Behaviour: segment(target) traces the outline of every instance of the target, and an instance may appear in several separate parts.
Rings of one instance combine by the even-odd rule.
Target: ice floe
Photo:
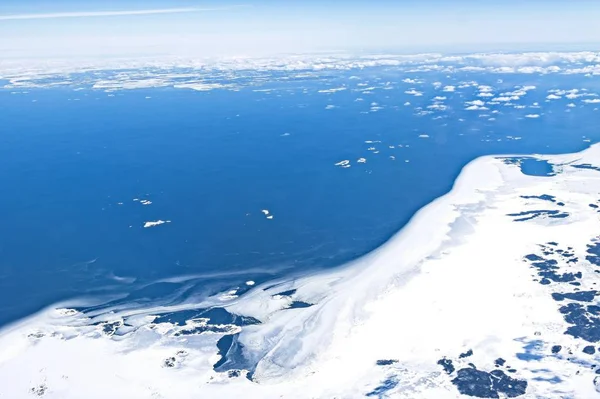
[[[148,221],[144,223],[143,227],[146,228],[154,227],[160,225],[167,223],[171,223],[171,221],[169,220],[157,220],[155,221]]]

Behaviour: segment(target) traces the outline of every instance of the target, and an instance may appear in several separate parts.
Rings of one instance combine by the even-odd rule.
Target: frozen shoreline
[[[183,325],[156,321],[153,315],[193,307],[189,305],[97,314],[92,321],[82,314],[51,309],[5,329],[0,338],[0,358],[0,394],[13,398],[29,397],[32,393],[51,398],[108,397],[152,398],[235,397],[241,391],[248,397],[362,397],[374,391],[398,397],[449,398],[461,397],[453,376],[448,376],[437,362],[447,358],[463,370],[470,361],[482,370],[497,369],[493,361],[502,357],[516,370],[512,377],[529,383],[524,397],[565,394],[583,397],[595,396],[594,369],[550,355],[532,362],[516,355],[534,341],[544,352],[551,343],[572,349],[576,358],[587,343],[565,334],[566,323],[551,293],[590,288],[597,274],[592,273],[575,286],[557,282],[545,286],[535,279],[523,257],[539,250],[539,245],[556,241],[581,259],[576,266],[587,272],[586,249],[600,227],[594,204],[600,190],[600,173],[594,169],[568,167],[568,163],[600,165],[600,145],[576,154],[535,156],[558,165],[556,176],[528,176],[496,155],[479,158],[465,166],[450,192],[418,211],[405,227],[380,248],[342,267],[287,281],[259,284],[239,297],[200,304],[195,307],[220,306],[230,313],[257,319],[261,324],[209,323],[197,320]],[[220,359],[216,343],[223,334],[236,337],[218,373],[212,368]],[[561,219],[541,214],[519,223],[508,214],[559,210],[569,216]],[[562,206],[535,197],[544,195],[560,198]],[[251,369],[254,383],[245,378],[244,368]],[[457,356],[472,350],[466,361]],[[543,382],[556,377],[561,383]],[[376,365],[387,358],[390,364]]]

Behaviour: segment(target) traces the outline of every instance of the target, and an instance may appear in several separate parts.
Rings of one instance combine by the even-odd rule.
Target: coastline
[[[500,349],[515,351],[514,344],[519,332],[532,337],[538,329],[550,333],[563,321],[550,296],[528,276],[529,270],[522,265],[521,257],[554,234],[568,239],[593,234],[592,228],[599,223],[586,216],[558,224],[521,225],[515,230],[505,214],[525,205],[516,193],[545,190],[552,194],[590,196],[584,187],[571,187],[584,176],[587,181],[597,171],[578,169],[563,170],[555,177],[526,176],[514,165],[508,165],[499,158],[512,155],[479,157],[465,166],[449,192],[418,211],[406,226],[378,249],[344,266],[287,281],[263,283],[254,287],[241,297],[222,302],[220,306],[231,313],[254,318],[262,323],[241,327],[239,338],[245,363],[253,367],[253,383],[244,378],[229,378],[226,373],[216,373],[212,366],[219,358],[215,344],[217,334],[211,333],[181,337],[173,334],[181,329],[167,323],[153,324],[157,308],[141,311],[125,323],[133,328],[120,336],[106,336],[101,330],[104,322],[129,318],[128,312],[98,315],[92,320],[81,314],[48,309],[4,329],[0,334],[0,346],[13,348],[13,354],[0,353],[0,380],[17,378],[11,397],[27,397],[22,387],[37,379],[46,381],[48,397],[101,397],[114,389],[131,397],[147,397],[154,392],[167,397],[191,397],[204,391],[208,394],[232,394],[244,388],[250,397],[301,396],[327,397],[372,389],[391,369],[373,366],[378,358],[393,358],[405,371],[395,370],[422,397],[459,397],[436,363],[438,359],[475,346],[476,358],[480,363],[499,354]],[[502,304],[509,310],[499,312],[500,323],[479,313],[480,320],[469,322],[468,312],[452,311],[445,302],[479,309]],[[595,145],[579,153],[533,157],[563,164],[580,159],[586,162],[600,159],[600,146]],[[78,366],[87,355],[103,367],[92,366],[86,381],[73,382],[73,376],[63,380],[61,375],[78,374]],[[497,259],[485,260],[492,265],[507,264],[504,276],[490,266],[478,268],[476,256],[484,257],[493,252]],[[128,381],[119,386],[115,377],[132,365],[144,363],[140,369],[130,371],[136,382]],[[503,252],[492,241],[495,228],[508,246]],[[157,359],[174,357],[179,367],[165,369]],[[93,386],[107,379],[115,386],[93,394]],[[432,347],[428,349],[414,341],[428,337]],[[541,312],[541,319],[528,322],[534,308]],[[50,370],[49,360],[64,357],[54,370]],[[304,308],[288,309],[295,301],[312,305]],[[187,353],[176,358],[171,354],[180,346]],[[584,233],[573,234],[576,223],[586,227]],[[572,188],[574,194],[557,187],[557,182]],[[189,392],[190,386],[204,384],[201,391]],[[459,319],[463,329],[451,325],[454,317]],[[470,303],[478,295],[486,298],[480,303]],[[495,284],[483,284],[491,276],[496,278]],[[567,206],[583,212],[574,201]],[[435,331],[443,325],[450,327],[446,332]],[[524,304],[532,307],[515,314]],[[501,298],[488,298],[488,290]],[[154,388],[135,391],[145,384]],[[195,307],[219,303],[208,301]],[[41,336],[30,334],[41,330]]]

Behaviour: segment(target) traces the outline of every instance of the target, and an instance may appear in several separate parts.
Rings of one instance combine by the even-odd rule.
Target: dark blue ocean
[[[251,280],[258,282],[340,265],[374,249],[403,227],[418,209],[449,190],[463,166],[478,156],[493,154],[565,153],[579,151],[600,139],[596,107],[576,99],[577,107],[567,108],[568,99],[545,101],[549,89],[587,88],[600,91],[596,83],[582,76],[566,76],[455,74],[451,76],[422,73],[421,97],[404,93],[411,87],[392,71],[377,68],[361,71],[332,72],[319,79],[280,79],[234,90],[197,91],[171,88],[123,90],[110,93],[90,88],[75,92],[71,87],[0,91],[0,326],[16,320],[59,301],[81,297],[95,298],[116,294],[149,301],[181,289],[179,282],[152,283],[172,277],[198,275],[178,298],[214,294]],[[430,85],[437,80],[449,85],[472,80],[493,86],[498,93],[524,84],[538,87],[514,103],[530,106],[537,101],[540,108],[519,109],[498,104],[486,112],[466,111],[464,103],[478,98],[475,86],[444,93]],[[426,109],[434,96],[446,96],[447,109],[420,116],[416,107]],[[390,87],[365,94],[354,90],[356,82],[389,82]],[[329,94],[318,91],[345,85],[349,89]],[[171,221],[151,228],[143,228],[145,221]],[[334,165],[342,160],[351,160],[349,169]],[[531,112],[542,115],[536,119],[523,117]],[[270,220],[261,210],[269,210]]]

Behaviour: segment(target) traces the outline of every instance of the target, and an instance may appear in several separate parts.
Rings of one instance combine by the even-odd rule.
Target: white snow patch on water
[[[157,220],[155,221],[148,221],[144,223],[143,227],[146,228],[154,227],[160,225],[167,223],[171,223],[171,221],[169,220]]]
[[[333,165],[338,166],[346,168],[351,166],[349,160],[345,160],[338,162]]]

